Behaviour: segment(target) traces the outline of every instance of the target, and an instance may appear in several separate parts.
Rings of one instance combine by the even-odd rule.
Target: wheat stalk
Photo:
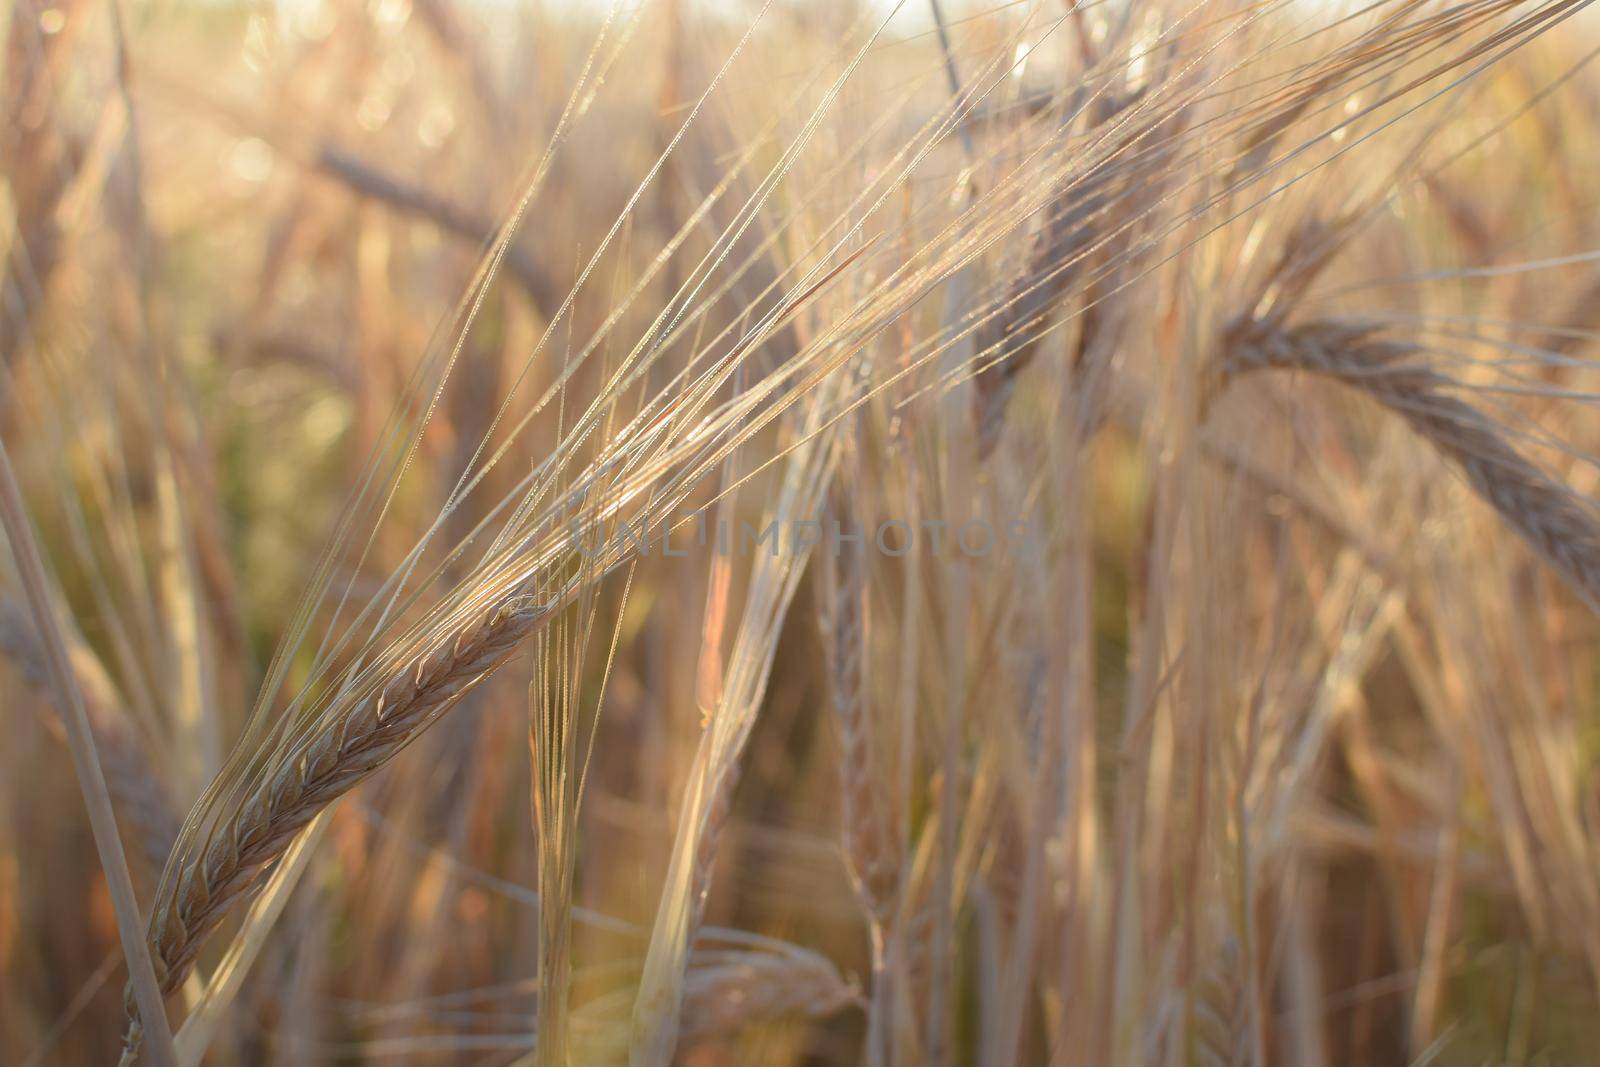
[[[726,820],[741,755],[764,696],[783,621],[804,570],[809,548],[790,544],[785,552],[761,556],[753,570],[742,619],[726,665],[718,706],[705,726],[682,805],[678,830],[635,1004],[629,1058],[632,1064],[666,1064],[676,1043],[684,991],[684,970],[703,909],[722,825]],[[835,461],[834,426],[824,422],[835,400],[838,377],[827,378],[808,398],[799,428],[801,444],[789,453],[777,500],[768,513],[775,520],[816,515]]]
[[[139,936],[140,912],[115,822],[114,810],[96,750],[93,732],[56,615],[49,582],[6,448],[0,443],[0,525],[4,528],[29,607],[33,614],[51,678],[98,853],[107,882],[129,973],[128,1000],[152,1016],[152,1058],[162,1067],[177,1062],[148,945]]]

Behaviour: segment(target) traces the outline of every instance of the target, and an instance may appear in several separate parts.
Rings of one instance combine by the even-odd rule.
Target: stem
[[[100,861],[106,875],[124,953],[152,1061],[159,1067],[173,1067],[176,1063],[173,1041],[156,978],[106,783],[99,763],[82,696],[71,669],[50,597],[47,579],[5,445],[0,441],[0,517],[12,549],[24,591],[40,635],[79,782],[83,792]]]

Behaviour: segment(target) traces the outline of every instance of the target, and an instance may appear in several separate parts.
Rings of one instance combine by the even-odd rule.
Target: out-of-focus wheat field
[[[1575,1065],[1600,1062],[1600,419],[1600,23],[1587,1],[891,0],[10,0],[0,31],[0,456],[20,484],[0,565],[0,1063],[718,1065]]]

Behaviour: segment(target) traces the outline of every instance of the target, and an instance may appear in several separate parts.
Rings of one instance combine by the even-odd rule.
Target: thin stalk
[[[79,782],[83,792],[100,861],[106,875],[133,990],[144,1024],[145,1038],[152,1062],[159,1067],[176,1067],[176,1054],[144,934],[144,929],[104,776],[100,765],[81,692],[76,683],[49,596],[46,574],[5,446],[0,441],[0,522],[6,530],[27,600],[40,635]]]

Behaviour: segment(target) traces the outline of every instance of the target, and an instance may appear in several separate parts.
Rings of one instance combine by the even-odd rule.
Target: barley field
[[[0,1065],[264,1065],[1324,1067],[1579,1067],[1600,1059],[1600,13],[1572,0],[7,0],[0,34]]]

